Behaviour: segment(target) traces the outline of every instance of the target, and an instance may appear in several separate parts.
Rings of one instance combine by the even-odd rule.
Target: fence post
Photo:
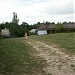
[[[25,39],[28,39],[27,33],[25,33]]]

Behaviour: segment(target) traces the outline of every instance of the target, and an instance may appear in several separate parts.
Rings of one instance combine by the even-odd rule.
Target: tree
[[[47,21],[46,20],[45,24],[48,25],[51,23]]]
[[[67,24],[66,20],[64,23],[63,21],[63,24]]]
[[[42,24],[39,22],[38,21],[36,25],[35,23],[35,28],[37,28]]]
[[[63,24],[62,24],[58,22],[56,25],[56,32],[62,32],[64,27]]]
[[[17,17],[17,13],[13,12],[12,24],[13,23],[14,23],[18,24],[19,20]]]

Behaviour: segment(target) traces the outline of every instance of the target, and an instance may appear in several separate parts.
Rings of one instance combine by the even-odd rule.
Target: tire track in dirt
[[[37,41],[30,39],[28,39],[27,41],[34,49],[35,47],[36,52],[37,51],[36,55],[42,57],[40,58],[44,58],[47,62],[47,64],[48,66],[42,69],[46,72],[46,74],[51,75],[75,75],[75,56],[73,57],[70,56],[61,51],[60,49],[52,47],[53,46],[47,45],[45,43]]]

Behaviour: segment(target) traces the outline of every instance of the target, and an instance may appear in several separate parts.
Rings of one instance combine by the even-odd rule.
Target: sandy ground
[[[35,47],[36,52],[37,51],[36,55],[39,56],[41,57],[39,58],[44,58],[47,62],[47,67],[43,68],[43,70],[44,70],[46,74],[51,75],[75,75],[75,56],[72,56],[68,55],[64,52],[63,52],[58,48],[48,45],[45,44],[45,43],[37,41],[30,39],[28,39],[27,41],[34,49]]]

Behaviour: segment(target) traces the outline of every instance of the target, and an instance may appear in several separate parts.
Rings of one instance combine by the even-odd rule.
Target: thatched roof
[[[56,28],[56,24],[52,24],[46,25],[47,24],[42,24],[41,26],[36,29],[39,30],[54,30]],[[66,23],[68,24],[63,24],[63,27],[67,29],[75,29],[75,23]]]
[[[69,28],[72,29],[70,28],[75,29],[75,23],[66,23],[68,24],[63,24],[64,28]]]
[[[54,24],[51,24],[47,25],[47,27],[48,31],[50,29],[55,29],[56,27],[56,25]]]
[[[36,29],[38,30],[47,30],[47,26],[44,24],[41,25],[41,26]]]
[[[55,24],[51,24],[47,25],[46,24],[42,24],[41,26],[36,29],[39,30],[48,30],[53,29],[57,26]]]

